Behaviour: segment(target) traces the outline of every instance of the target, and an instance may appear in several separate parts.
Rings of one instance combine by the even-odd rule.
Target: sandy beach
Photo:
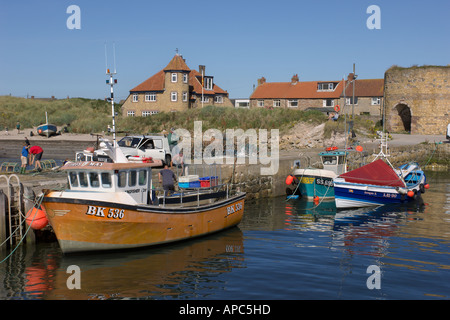
[[[49,138],[37,135],[30,136],[31,131],[36,132],[36,130],[26,129],[27,130],[22,130],[18,133],[16,129],[8,132],[2,131],[0,133],[0,158],[7,159],[15,159],[20,160],[20,154],[26,137],[29,141],[31,145],[38,145],[44,149],[43,159],[51,159],[58,160],[73,159],[75,155],[75,152],[84,150],[88,147],[95,146],[97,139],[97,135],[67,133],[59,135],[53,136]]]

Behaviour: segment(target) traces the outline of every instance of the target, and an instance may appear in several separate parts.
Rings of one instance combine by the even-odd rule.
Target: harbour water
[[[56,242],[42,243],[35,246],[20,246],[10,258],[0,264],[0,300],[95,300],[102,299],[191,300],[255,300],[354,299],[380,300],[409,299],[431,299],[446,300],[450,298],[450,172],[426,172],[431,187],[418,202],[407,206],[391,206],[341,211],[337,212],[332,203],[323,203],[317,208],[303,200],[287,200],[283,197],[246,201],[244,218],[239,226],[213,235],[175,244],[129,251],[94,254],[63,255]],[[79,268],[78,279],[73,278],[75,267]],[[8,252],[2,251],[0,255],[1,261]]]

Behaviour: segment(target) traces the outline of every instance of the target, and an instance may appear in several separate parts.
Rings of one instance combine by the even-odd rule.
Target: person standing
[[[40,161],[42,157],[43,151],[43,150],[41,147],[37,146],[31,146],[29,150],[30,154],[34,157],[31,163],[32,165],[34,161],[36,161],[35,166],[35,170],[40,171],[38,172],[42,171],[42,169]]]
[[[181,150],[178,154],[174,156],[171,162],[171,166],[174,166],[178,168],[181,168],[181,176],[184,175],[184,170],[185,166],[184,161],[183,151]]]
[[[175,191],[174,186],[174,184],[177,180],[175,175],[172,170],[169,169],[167,163],[164,164],[164,169],[160,170],[159,175],[158,173],[159,178],[159,182],[162,183],[164,191],[164,195],[166,196]]]
[[[21,174],[25,174],[27,165],[28,163],[28,154],[29,154],[28,150],[28,146],[26,142],[24,142],[21,154],[21,167],[19,173]]]

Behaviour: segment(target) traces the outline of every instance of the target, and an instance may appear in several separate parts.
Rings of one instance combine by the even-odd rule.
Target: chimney
[[[296,85],[299,80],[298,74],[295,74],[291,79],[291,84]]]
[[[267,80],[263,77],[259,78],[261,79],[257,79],[258,86],[264,84],[266,81]]]
[[[199,65],[199,73],[205,75],[206,74],[205,71],[205,66],[203,65]]]
[[[349,73],[348,78],[347,76],[347,81],[352,81],[356,78],[355,77],[353,73]]]

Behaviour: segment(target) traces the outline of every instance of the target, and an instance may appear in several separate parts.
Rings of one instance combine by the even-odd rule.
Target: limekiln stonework
[[[385,72],[385,101],[386,125],[388,132],[408,132],[412,134],[445,134],[447,126],[450,122],[450,65],[448,66],[425,66],[405,68],[393,66]]]

